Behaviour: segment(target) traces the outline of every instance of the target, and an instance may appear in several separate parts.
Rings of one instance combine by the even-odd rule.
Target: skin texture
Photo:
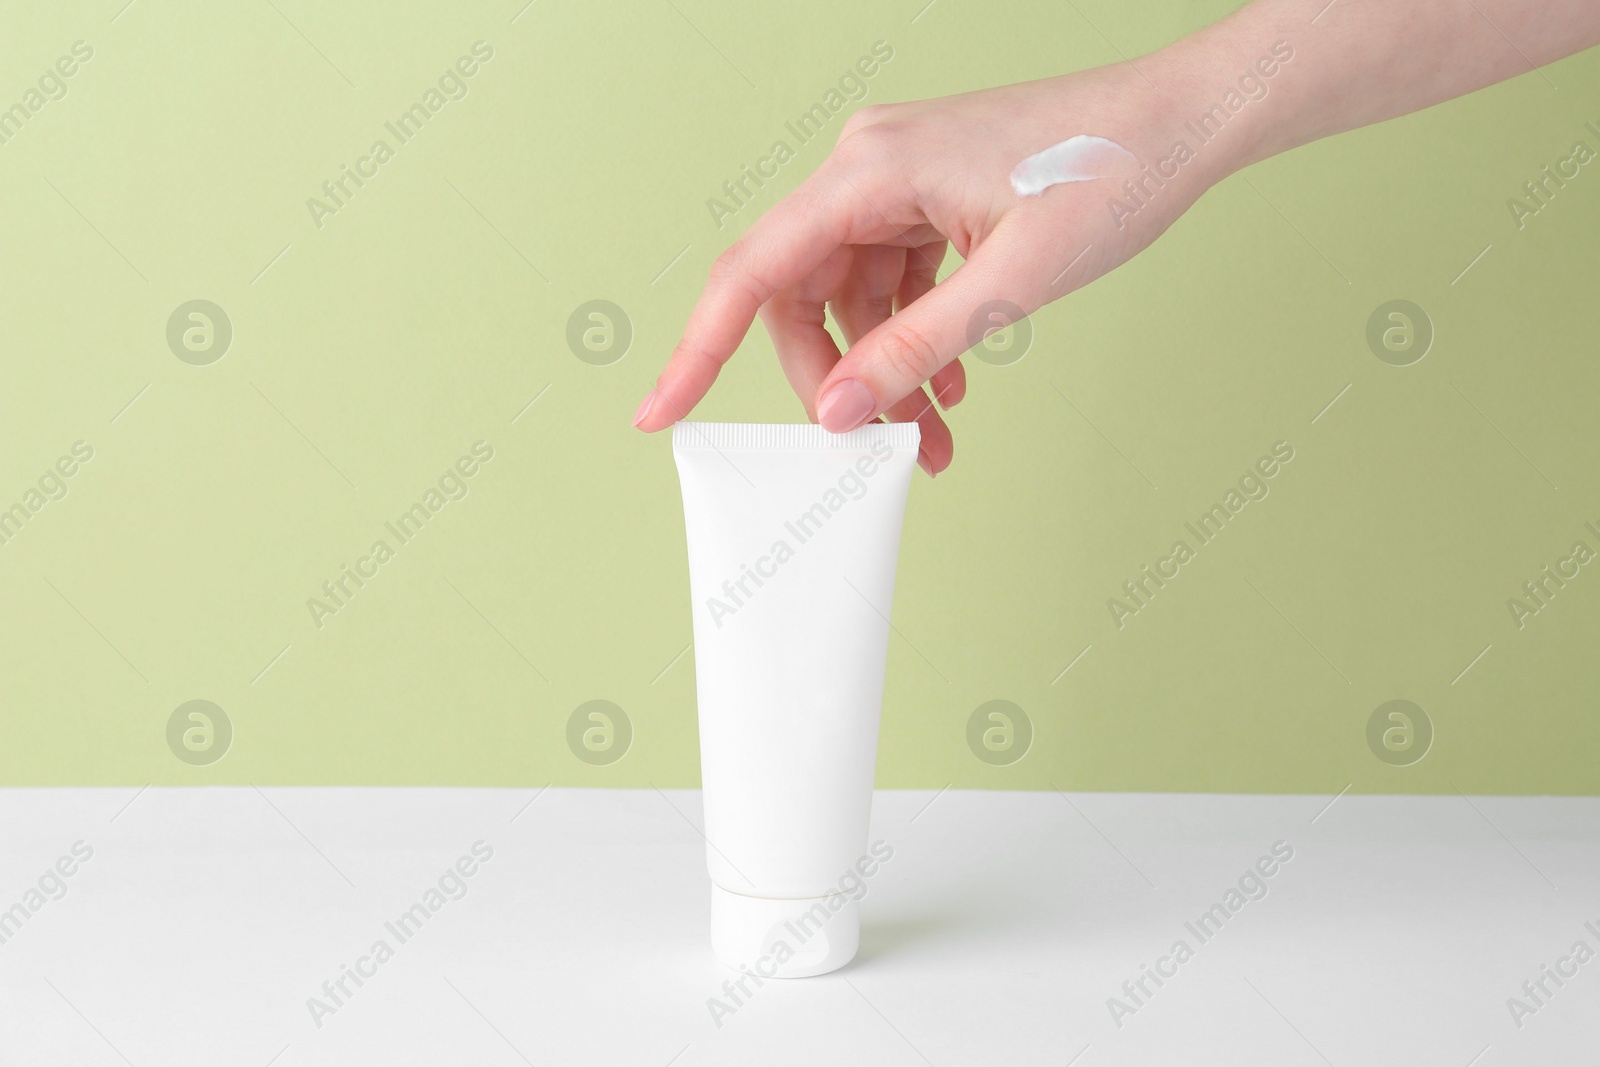
[[[931,476],[950,465],[954,445],[944,416],[967,392],[960,355],[970,347],[972,315],[985,303],[1003,299],[1029,313],[1096,279],[1146,248],[1213,184],[1244,166],[1313,140],[1431,106],[1600,43],[1600,0],[1333,0],[1256,0],[1233,15],[1152,55],[1109,67],[938,99],[863,108],[851,117],[829,159],[718,258],[677,347],[635,416],[634,426],[653,433],[689,415],[759,314],[773,340],[786,376],[810,419],[841,433],[876,417],[920,423],[923,467]],[[1294,53],[1269,79],[1265,95],[1248,103],[1135,213],[1113,218],[1106,201],[1121,191],[1109,181],[1074,182],[1020,198],[1008,180],[1019,161],[1078,133],[1109,138],[1152,167],[1184,137],[1183,124],[1229,90],[1277,45]],[[935,286],[936,271],[951,246],[963,264]],[[829,310],[848,344],[842,354],[824,325]]]

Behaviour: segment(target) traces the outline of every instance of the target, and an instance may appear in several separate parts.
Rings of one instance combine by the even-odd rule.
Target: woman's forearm
[[[1151,56],[1159,74],[1168,74],[1194,106],[1209,107],[1262,59],[1279,68],[1267,82],[1271,92],[1244,108],[1227,142],[1225,173],[1314,140],[1413,112],[1532,70],[1600,42],[1600,0],[1332,0],[1256,0],[1229,17]],[[1294,53],[1287,63],[1273,63],[1274,47]]]

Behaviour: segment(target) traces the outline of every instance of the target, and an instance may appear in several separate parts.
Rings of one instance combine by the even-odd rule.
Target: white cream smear
[[[1093,135],[1076,135],[1024,159],[1012,172],[1010,178],[1014,190],[1021,196],[1036,196],[1052,185],[1102,179],[1137,173],[1139,165],[1136,158],[1124,148],[1111,140]]]

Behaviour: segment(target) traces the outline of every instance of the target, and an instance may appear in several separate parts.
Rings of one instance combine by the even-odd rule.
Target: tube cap
[[[713,951],[722,963],[734,969],[751,971],[761,977],[798,978],[823,974],[841,968],[853,958],[858,949],[860,924],[858,900],[839,894],[815,898],[781,899],[754,897],[731,892],[713,883],[711,903],[711,937]]]

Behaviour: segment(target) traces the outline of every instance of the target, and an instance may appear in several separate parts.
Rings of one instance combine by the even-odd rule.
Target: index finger
[[[634,425],[645,432],[660,430],[683,418],[706,395],[721,369],[745,337],[760,307],[777,292],[797,284],[849,238],[856,223],[852,205],[840,195],[837,183],[826,183],[821,170],[772,208],[715,261],[681,339],[634,418]]]

